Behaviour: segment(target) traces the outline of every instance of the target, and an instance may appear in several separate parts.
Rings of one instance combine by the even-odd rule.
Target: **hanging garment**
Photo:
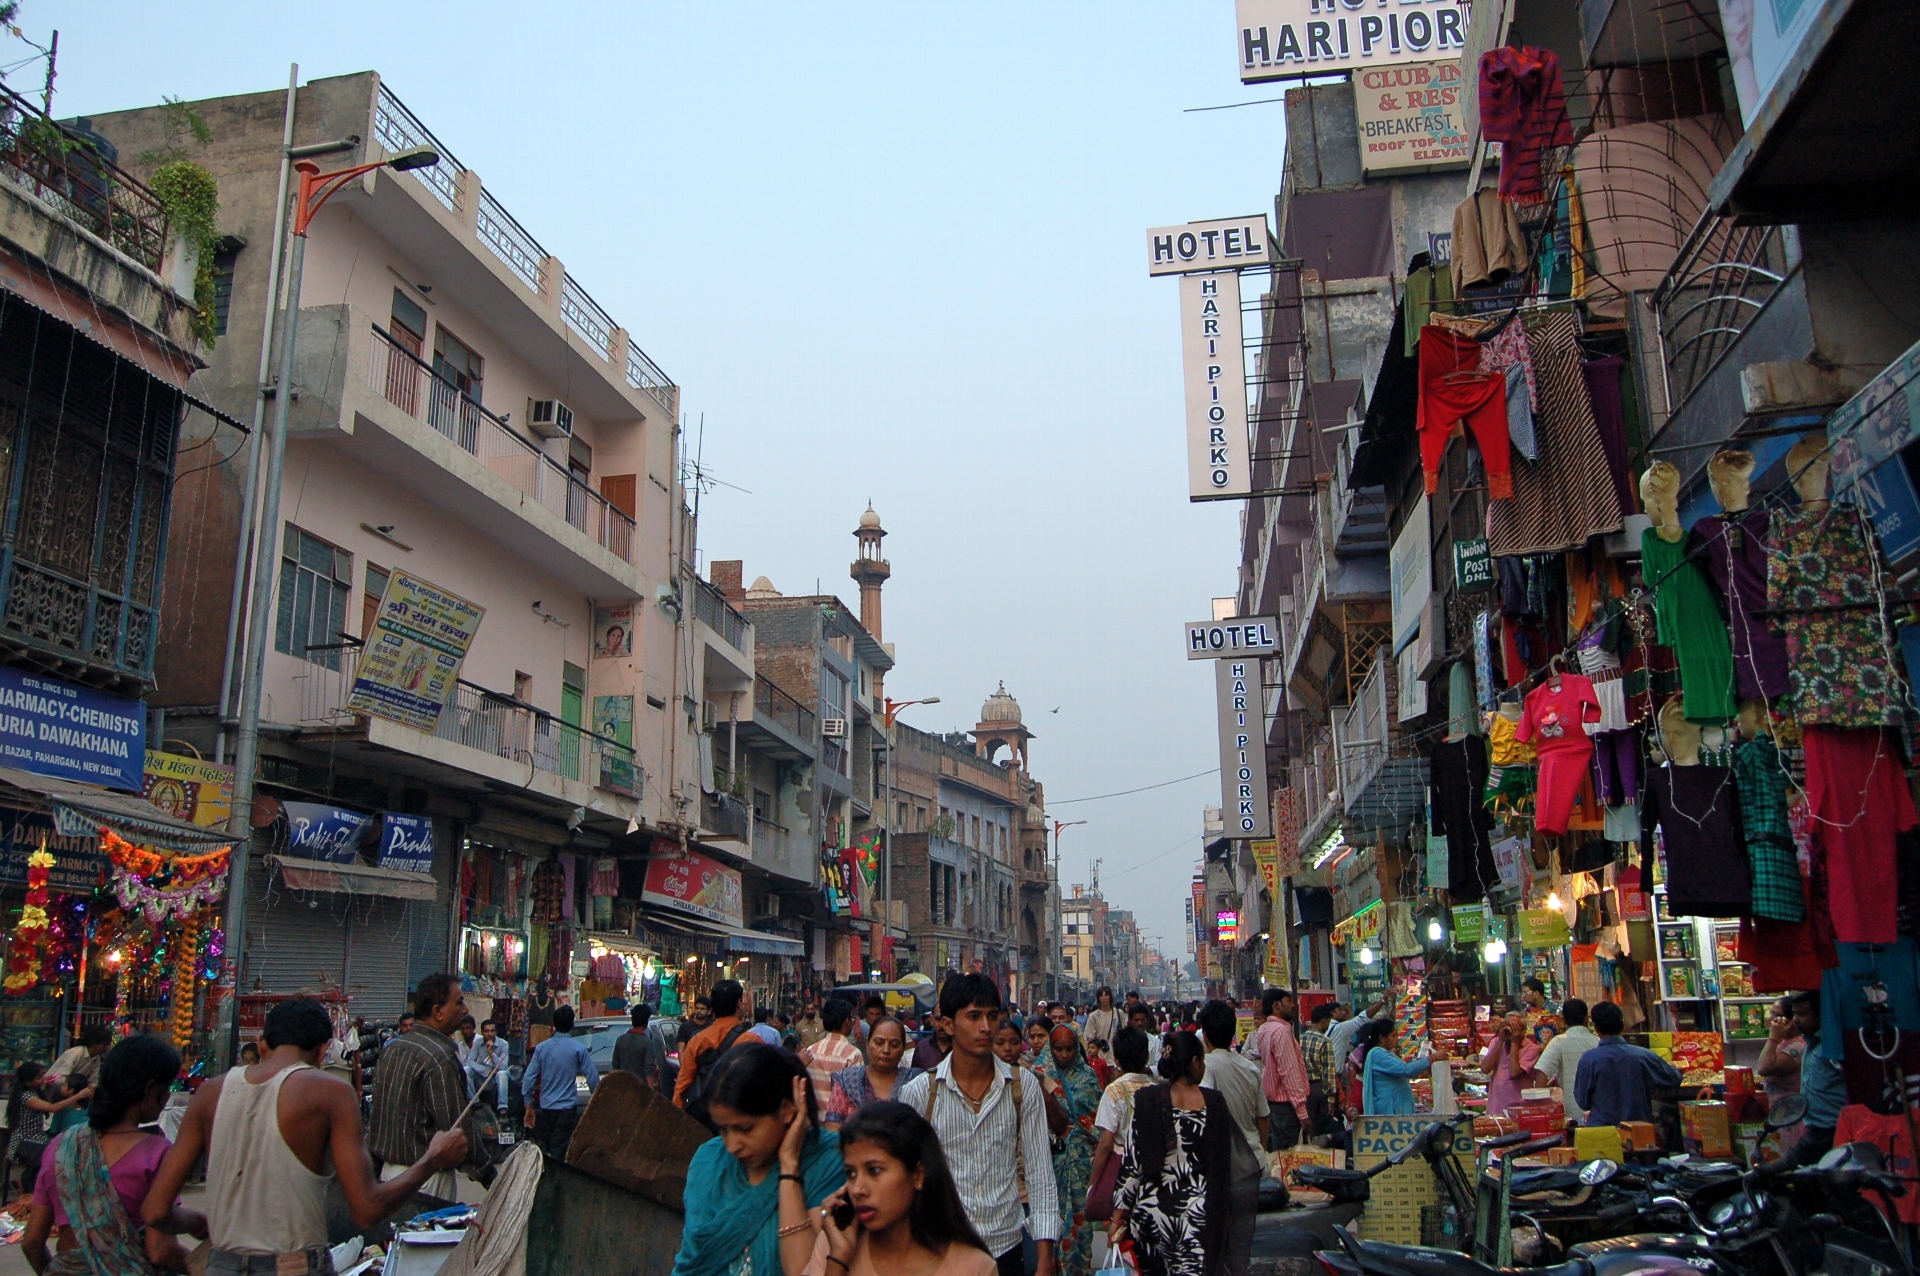
[[[1678,657],[1686,719],[1700,724],[1723,724],[1735,716],[1732,656],[1728,629],[1707,578],[1687,555],[1685,541],[1668,542],[1652,527],[1642,533],[1642,577],[1654,595],[1659,641],[1672,647]]]
[[[1526,271],[1526,240],[1513,207],[1499,199],[1495,191],[1487,187],[1466,198],[1456,207],[1453,224],[1452,294],[1459,297],[1467,288],[1502,285],[1511,275]]]
[[[1622,512],[1631,511],[1636,507],[1629,469],[1621,379],[1626,360],[1618,355],[1583,362],[1583,375],[1587,385],[1602,446]]]
[[[1585,545],[1591,537],[1620,530],[1622,523],[1620,506],[1600,443],[1583,374],[1574,315],[1558,311],[1524,331],[1539,393],[1535,425],[1539,454],[1537,462],[1513,461],[1510,488],[1513,500],[1490,503],[1486,521],[1490,552],[1495,556],[1554,554]]]
[[[1497,878],[1490,842],[1491,820],[1482,800],[1489,776],[1488,742],[1476,734],[1462,739],[1437,743],[1429,755],[1432,831],[1447,838],[1448,891],[1454,902],[1463,903],[1481,899]]]
[[[1427,494],[1437,492],[1439,466],[1455,425],[1465,423],[1478,446],[1487,474],[1489,495],[1497,501],[1511,495],[1504,377],[1479,371],[1479,343],[1431,325],[1422,330],[1419,369],[1419,391],[1416,420]]]
[[[1644,600],[1623,613],[1628,641],[1622,652],[1622,665],[1629,720],[1638,723],[1649,719],[1680,690],[1679,665],[1673,650],[1656,642],[1657,624],[1651,606]]]
[[[1406,279],[1403,318],[1405,356],[1410,359],[1417,357],[1421,331],[1436,312],[1444,313],[1454,305],[1454,270],[1450,267],[1434,267],[1426,254],[1420,254],[1410,268]]]
[[[1791,923],[1754,918],[1742,920],[1737,950],[1738,959],[1751,967],[1751,980],[1756,993],[1770,993],[1812,989],[1821,986],[1823,967],[1815,949],[1811,925],[1804,923]]]
[[[1404,959],[1423,956],[1425,948],[1416,934],[1411,906],[1406,901],[1394,901],[1386,904],[1386,915],[1381,938],[1381,956],[1391,959]]]
[[[1635,802],[1639,790],[1640,770],[1639,741],[1637,731],[1626,729],[1601,731],[1591,737],[1594,747],[1593,768],[1596,793],[1603,804],[1612,807]]]
[[[1573,138],[1557,55],[1548,49],[1500,46],[1489,50],[1480,57],[1478,86],[1482,137],[1503,144],[1499,184],[1500,199],[1517,203],[1539,203],[1544,197],[1542,165],[1546,149],[1572,145]]]
[[[1524,368],[1514,363],[1505,369],[1508,436],[1515,450],[1528,461],[1538,461],[1539,451],[1533,408],[1527,390]]]
[[[1449,738],[1459,739],[1469,735],[1482,735],[1473,686],[1473,680],[1466,661],[1460,660],[1452,665],[1448,677],[1449,699]]]
[[[1476,615],[1474,623],[1474,675],[1479,704],[1484,709],[1491,708],[1495,702],[1496,691],[1493,678],[1490,629],[1492,621],[1492,613],[1483,611]]]
[[[1856,508],[1833,503],[1827,511],[1777,510],[1772,514],[1771,537],[1774,551],[1768,558],[1767,606],[1776,613],[1774,624],[1785,633],[1791,687],[1785,707],[1803,726],[1870,727],[1899,724],[1902,692],[1882,638],[1880,616],[1871,606],[1882,594],[1876,582],[1876,543]]]
[[[1914,1170],[1911,1152],[1913,1137],[1920,1115],[1907,1110],[1920,1103],[1920,1032],[1889,1025],[1883,1031],[1863,1026],[1844,1035],[1843,1071],[1849,1106],[1843,1108],[1835,1135],[1836,1147],[1857,1140],[1874,1141],[1886,1155],[1886,1172],[1912,1180]],[[1920,1209],[1902,1208],[1899,1216],[1907,1221],[1920,1221]],[[1899,1199],[1914,1195],[1910,1190]]]
[[[1733,763],[1741,821],[1752,877],[1752,916],[1797,923],[1806,919],[1804,890],[1788,817],[1785,772],[1772,738],[1760,736],[1735,748]]]
[[[1536,831],[1551,834],[1566,833],[1574,800],[1587,776],[1594,747],[1584,725],[1599,720],[1601,710],[1589,679],[1582,675],[1569,673],[1541,685],[1528,695],[1515,739],[1535,744],[1539,759]]]
[[[1711,515],[1700,518],[1688,533],[1687,544],[1719,592],[1730,625],[1736,687],[1739,697],[1772,699],[1790,692],[1787,642],[1773,632],[1759,613],[1768,607],[1769,514],[1763,509],[1750,509],[1735,515]]]
[[[1841,943],[1836,950],[1837,965],[1825,972],[1821,984],[1821,1039],[1825,1042],[1838,1041],[1862,1027],[1870,997],[1890,1007],[1897,1025],[1920,1024],[1920,983],[1916,982],[1916,964],[1920,954],[1912,940],[1902,938],[1887,944]]]
[[[1920,825],[1893,735],[1883,730],[1852,730],[1809,725],[1802,733],[1807,775],[1807,800],[1815,821],[1814,834],[1824,872],[1828,909],[1836,940],[1842,943],[1889,943],[1897,936],[1898,875],[1896,861],[1899,834]]]
[[[1539,399],[1537,380],[1523,326],[1517,318],[1507,322],[1483,342],[1480,365],[1483,370],[1507,372],[1518,366],[1524,382],[1525,400],[1529,423],[1533,412],[1537,411]],[[1529,459],[1536,459],[1536,454],[1529,452]]]
[[[1736,789],[1730,770],[1718,767],[1665,765],[1649,772],[1641,801],[1643,875],[1653,868],[1655,828],[1663,835],[1667,859],[1667,892],[1672,916],[1743,917],[1750,913],[1751,886],[1747,859],[1738,833]]]
[[[1631,726],[1631,720],[1627,715],[1623,678],[1617,672],[1607,676],[1593,678],[1596,697],[1602,707],[1602,714],[1597,728],[1603,732],[1615,732],[1625,730]]]

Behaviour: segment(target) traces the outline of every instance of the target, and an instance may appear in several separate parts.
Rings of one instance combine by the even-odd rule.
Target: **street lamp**
[[[1053,846],[1052,883],[1056,913],[1056,923],[1053,928],[1055,941],[1054,964],[1056,983],[1056,996],[1059,996],[1059,983],[1061,976],[1062,952],[1061,920],[1059,915],[1060,901],[1059,897],[1060,839],[1065,828],[1088,824],[1087,819],[1067,822],[1055,821],[1053,825]]]
[[[402,172],[437,165],[440,155],[429,147],[414,147],[391,153],[383,160],[325,173],[306,155],[334,152],[338,144],[290,148],[299,180],[292,221],[286,309],[274,411],[265,438],[267,470],[258,527],[253,539],[256,559],[242,678],[242,691],[234,758],[234,781],[229,830],[235,837],[237,853],[230,857],[225,931],[236,963],[244,946],[247,851],[258,757],[259,721],[269,615],[277,574],[264,559],[278,543],[279,509],[290,404],[305,246],[311,221],[328,199],[355,178],[386,166]],[[226,1056],[229,1060],[237,1053],[237,979],[234,991],[222,1004]]]
[[[886,938],[891,939],[893,932],[891,869],[891,828],[895,818],[893,776],[893,729],[899,713],[906,708],[916,705],[939,704],[941,698],[935,696],[915,700],[897,701],[885,697],[883,701],[883,724],[886,731],[887,749],[886,788],[887,794],[883,822],[883,868],[885,907],[884,921]],[[888,956],[883,945],[877,956],[885,963],[890,979],[897,966]]]

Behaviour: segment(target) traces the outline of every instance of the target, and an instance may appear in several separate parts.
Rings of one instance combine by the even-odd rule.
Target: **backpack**
[[[688,1089],[684,1111],[717,1134],[717,1128],[709,1116],[706,1090],[709,1075],[716,1064],[735,1044],[739,1038],[750,1030],[751,1025],[743,1021],[730,1028],[717,1046],[703,1054],[696,1062],[694,1078]]]
[[[1014,1112],[1016,1164],[1016,1180],[1024,1189],[1025,1175],[1024,1148],[1022,1113],[1025,1083],[1024,1069],[1015,1065],[1009,1080]],[[940,1088],[939,1079],[932,1069],[925,1074],[929,1082],[928,1094],[922,1118],[932,1126],[935,1104]]]

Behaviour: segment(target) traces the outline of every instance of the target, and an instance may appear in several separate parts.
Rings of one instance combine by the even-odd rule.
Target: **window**
[[[213,290],[214,332],[216,336],[223,336],[227,333],[237,257],[241,247],[231,239],[225,239],[215,253],[211,271]]]
[[[363,595],[362,630],[361,639],[370,640],[372,630],[377,619],[379,608],[390,576],[389,572],[369,562],[366,567]]]
[[[352,555],[287,523],[284,529],[281,574],[275,633],[275,650],[335,671],[340,668],[340,644],[345,626],[348,597],[351,590]]]
[[[755,788],[753,794],[752,805],[756,822],[763,823],[769,823],[773,821],[773,796],[766,791]]]
[[[517,670],[514,675],[514,698],[525,704],[531,704],[533,693],[533,678],[531,674]]]
[[[976,815],[971,817],[971,840],[970,845],[977,849],[981,849],[981,822],[979,817]]]

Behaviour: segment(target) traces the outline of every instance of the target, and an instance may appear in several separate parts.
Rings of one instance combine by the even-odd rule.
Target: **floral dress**
[[[1854,508],[1834,504],[1827,511],[1775,510],[1771,520],[1774,551],[1768,562],[1768,607],[1779,613],[1773,622],[1786,636],[1791,689],[1783,706],[1804,726],[1868,728],[1897,724],[1902,694],[1887,652],[1877,608],[1875,543]]]
[[[1098,1139],[1095,1123],[1103,1089],[1092,1067],[1080,1056],[1072,1067],[1061,1069],[1051,1051],[1047,1052],[1043,1066],[1036,1070],[1046,1092],[1055,1096],[1069,1118],[1069,1127],[1053,1154],[1053,1166],[1061,1211],[1066,1218],[1067,1232],[1058,1245],[1058,1269],[1066,1276],[1089,1276],[1092,1270],[1092,1237],[1098,1226],[1087,1221],[1084,1210],[1091,1182],[1091,1162]]]
[[[1142,1254],[1142,1269],[1164,1271],[1167,1276],[1203,1276],[1206,1264],[1203,1242],[1206,1220],[1206,1184],[1201,1172],[1201,1145],[1208,1117],[1204,1108],[1190,1111],[1176,1107],[1171,1112],[1176,1136],[1156,1183],[1142,1183],[1135,1148],[1128,1148],[1115,1191],[1114,1208],[1127,1214],[1127,1231]]]

